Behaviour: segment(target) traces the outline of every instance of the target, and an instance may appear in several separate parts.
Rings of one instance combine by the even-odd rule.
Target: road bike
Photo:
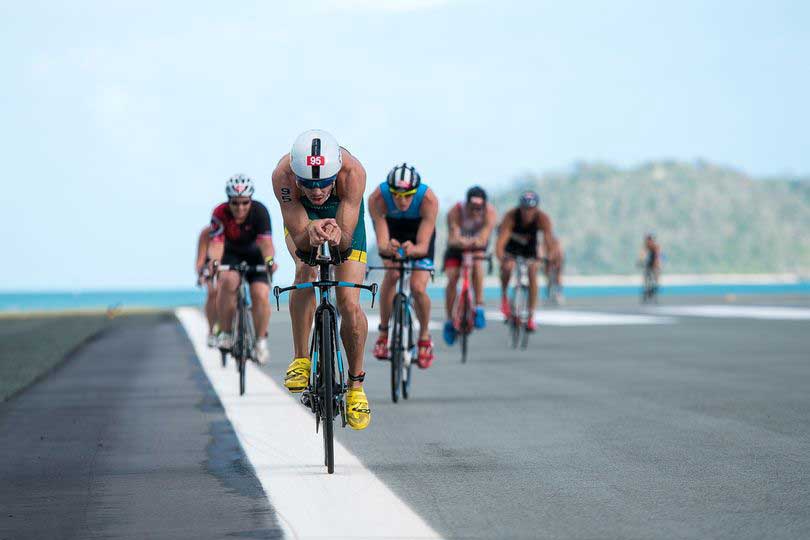
[[[641,294],[641,304],[652,303],[658,303],[658,288],[659,290],[657,275],[652,265],[644,265],[643,284]]]
[[[383,266],[376,266],[368,267],[367,273],[373,270],[391,270],[399,272],[397,291],[394,297],[392,306],[392,330],[389,334],[389,344],[391,368],[391,398],[394,403],[398,403],[400,388],[404,399],[408,399],[410,392],[413,357],[417,354],[413,326],[414,316],[412,302],[410,294],[410,280],[405,277],[415,271],[429,271],[432,280],[434,276],[434,268],[420,268],[414,266],[414,261],[419,260],[404,256],[404,252],[400,249],[396,257],[381,256],[381,258],[391,260],[393,265],[389,267]]]
[[[251,302],[247,273],[267,273],[266,265],[249,265],[244,260],[237,265],[221,265],[215,266],[215,272],[220,272],[232,270],[239,273],[240,279],[237,294],[236,310],[232,326],[232,345],[230,350],[220,348],[223,358],[223,366],[226,362],[225,356],[228,352],[234,358],[239,376],[239,394],[244,396],[246,385],[246,365],[249,360],[256,360],[256,353],[255,349],[256,337],[251,308]]]
[[[273,293],[279,310],[279,295],[292,290],[318,289],[319,304],[316,309],[314,319],[314,330],[310,344],[311,371],[307,388],[302,393],[301,402],[311,410],[315,416],[316,434],[323,422],[324,463],[329,474],[334,473],[334,417],[341,415],[342,428],[347,424],[345,397],[347,391],[346,376],[338,331],[339,313],[332,301],[332,289],[339,287],[357,288],[369,291],[372,295],[372,309],[377,291],[376,282],[369,285],[333,280],[331,276],[332,266],[340,263],[339,256],[333,256],[327,241],[318,250],[314,261],[319,268],[319,280],[297,284],[287,287],[273,287]]]
[[[492,274],[492,259],[491,254],[483,255],[475,255],[484,251],[483,249],[462,249],[461,276],[462,281],[460,293],[457,297],[453,312],[453,325],[461,340],[461,362],[466,363],[468,352],[468,340],[470,333],[474,330],[475,312],[471,280],[472,269],[475,261],[484,260],[488,262],[488,274]]]
[[[513,275],[514,283],[510,291],[509,306],[509,316],[504,320],[509,329],[510,345],[514,348],[520,347],[526,349],[528,342],[528,333],[527,325],[530,317],[529,306],[530,295],[529,278],[529,264],[530,260],[516,255]]]

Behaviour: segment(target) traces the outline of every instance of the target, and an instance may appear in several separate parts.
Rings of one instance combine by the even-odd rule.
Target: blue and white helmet
[[[254,182],[251,178],[243,174],[237,174],[229,178],[229,179],[226,183],[226,194],[229,198],[234,197],[251,197],[255,190]]]

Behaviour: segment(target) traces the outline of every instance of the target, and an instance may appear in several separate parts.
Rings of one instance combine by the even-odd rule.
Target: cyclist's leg
[[[452,320],[453,316],[453,311],[456,299],[458,287],[458,282],[460,274],[460,267],[447,265],[445,269],[445,273],[447,278],[447,284],[445,294],[445,311],[447,320]]]
[[[379,301],[380,307],[380,326],[387,327],[390,321],[393,299],[396,292],[397,284],[399,277],[399,272],[395,270],[386,270],[380,289]],[[388,261],[384,261],[385,266],[390,267],[391,263]]]
[[[480,329],[486,327],[486,322],[484,310],[484,296],[483,291],[484,275],[483,260],[475,260],[472,269],[472,286],[473,298],[475,309],[475,327]]]
[[[508,318],[511,310],[508,298],[508,289],[515,263],[514,259],[509,253],[505,253],[503,260],[501,261],[500,270],[501,292],[501,312]]]
[[[268,327],[270,316],[269,289],[269,285],[267,281],[256,279],[250,283],[250,291],[252,303],[252,310],[255,330],[257,338],[266,337],[268,333]]]
[[[217,321],[216,308],[217,296],[211,279],[209,279],[206,284],[207,294],[205,309],[206,316],[209,326],[209,334],[212,334],[215,325]]]
[[[294,346],[294,354],[296,358],[309,358],[309,342],[315,308],[315,300],[313,288],[290,291],[289,307],[292,324],[292,330]],[[296,266],[295,278],[294,283],[314,281],[318,279],[317,268],[304,264],[295,254],[295,247],[288,235],[285,242]]]
[[[427,284],[430,277],[428,272],[417,271],[412,273],[410,282],[411,288],[411,294],[414,304],[414,309],[420,326],[419,335],[419,340],[428,340],[430,337],[429,326],[430,318],[431,302],[426,290]]]
[[[220,330],[228,333],[232,333],[232,325],[236,308],[236,292],[240,281],[238,272],[233,271],[228,271],[224,272],[220,272],[218,277],[217,308],[217,314]]]
[[[538,261],[536,260],[528,260],[527,267],[529,286],[529,296],[528,300],[529,314],[529,318],[532,319],[536,308],[538,295]]]
[[[353,288],[336,288],[336,296],[338,307],[341,317],[341,324],[340,333],[349,366],[349,372],[353,375],[358,375],[363,372],[364,362],[363,354],[368,332],[368,324],[367,319],[359,301],[360,290]],[[366,264],[358,261],[347,260],[335,268],[335,276],[337,280],[360,283],[364,281]],[[362,386],[361,382],[350,381],[350,388]]]

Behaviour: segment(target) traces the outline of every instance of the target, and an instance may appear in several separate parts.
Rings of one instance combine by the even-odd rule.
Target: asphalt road
[[[457,348],[447,349],[435,330],[438,359],[431,369],[416,373],[410,401],[392,404],[387,365],[368,356],[366,388],[373,412],[372,426],[364,432],[338,431],[338,440],[438,533],[447,538],[809,538],[810,526],[810,321],[678,316],[662,325],[541,326],[525,352],[506,349],[506,328],[494,322],[473,337],[470,361],[461,366]],[[274,513],[176,321],[153,317],[152,321],[118,329],[91,343],[60,369],[0,408],[0,538],[165,538],[278,537],[281,533]],[[282,311],[271,320],[272,363],[264,370],[279,382],[291,353],[288,317]],[[639,307],[626,299],[582,300],[565,310],[639,314]],[[800,297],[738,297],[737,304],[810,306],[810,298]],[[719,303],[717,298],[678,301]]]

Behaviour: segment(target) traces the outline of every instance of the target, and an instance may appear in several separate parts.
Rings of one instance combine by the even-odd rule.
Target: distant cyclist
[[[314,267],[317,248],[327,241],[334,247],[343,262],[334,268],[336,280],[360,283],[364,280],[367,257],[363,197],[366,181],[366,173],[361,163],[330,134],[320,130],[310,130],[298,136],[290,152],[282,157],[272,175],[274,193],[280,204],[285,226],[285,241],[296,265],[295,284],[318,280],[318,269]],[[346,396],[348,425],[354,429],[364,429],[370,424],[371,412],[362,384],[365,376],[363,356],[368,329],[367,319],[359,301],[359,288],[337,288],[335,294],[341,321],[340,334],[348,361],[349,388]],[[313,289],[291,291],[289,304],[295,355],[286,372],[285,385],[291,392],[297,393],[307,389],[311,368],[309,344],[315,309]]]
[[[445,295],[445,309],[447,318],[443,331],[444,340],[449,346],[455,342],[457,332],[453,324],[453,310],[457,294],[457,286],[460,275],[463,250],[468,249],[485,250],[497,221],[497,212],[494,206],[487,201],[487,193],[479,186],[473,186],[466,192],[466,201],[457,203],[448,213],[447,219],[448,233],[448,245],[444,258],[444,270],[447,277],[447,283]],[[473,291],[475,306],[475,319],[474,324],[476,328],[484,328],[486,324],[484,309],[483,287],[484,275],[482,260],[475,260],[472,273]]]
[[[414,167],[403,163],[390,171],[385,182],[373,191],[369,198],[369,211],[374,224],[380,255],[386,257],[396,256],[400,248],[408,258],[419,259],[413,264],[419,268],[433,268],[436,220],[438,212],[438,199],[430,188],[421,181],[421,177]],[[410,289],[420,326],[417,363],[420,368],[424,369],[430,366],[434,358],[432,341],[429,331],[431,302],[426,290],[428,280],[430,276],[428,272],[413,272],[410,277]],[[374,356],[380,360],[389,359],[388,340],[388,331],[399,272],[387,269],[381,286],[379,335],[374,348]],[[385,261],[385,266],[392,266],[391,262]]]
[[[215,331],[216,321],[216,293],[213,287],[213,282],[212,277],[208,271],[209,264],[208,251],[209,244],[212,228],[210,224],[201,230],[198,240],[195,268],[196,273],[198,277],[198,285],[206,287],[206,291],[205,312],[209,327],[209,332],[207,342],[208,347],[212,348],[217,346],[217,339]]]
[[[645,274],[650,273],[653,279],[653,288],[657,289],[657,285],[660,277],[662,255],[660,246],[652,232],[648,232],[645,236],[639,258],[640,265],[644,268]],[[657,290],[654,290],[650,292],[654,295]]]
[[[244,261],[253,266],[265,265],[268,272],[248,272],[247,277],[250,287],[253,317],[257,339],[256,346],[257,362],[264,364],[269,361],[269,351],[267,337],[270,314],[269,297],[269,275],[274,269],[274,248],[271,233],[271,222],[268,210],[261,202],[252,199],[255,189],[252,179],[242,174],[237,174],[229,179],[226,184],[227,203],[220,204],[213,212],[211,224],[212,229],[210,245],[208,250],[212,268],[218,264],[235,266]],[[217,286],[217,314],[220,331],[218,347],[230,350],[233,341],[232,325],[236,308],[236,298],[240,280],[239,272],[233,270],[220,273]]]
[[[540,198],[534,191],[526,191],[520,197],[518,207],[510,210],[506,213],[500,226],[496,247],[496,255],[500,261],[501,275],[501,310],[505,317],[511,316],[507,292],[516,257],[527,258],[529,283],[529,318],[527,322],[527,329],[533,332],[536,328],[534,316],[538,294],[537,274],[539,233],[543,233],[543,247],[551,264],[559,264],[560,258],[559,243],[554,235],[552,223],[548,215],[539,208]]]

